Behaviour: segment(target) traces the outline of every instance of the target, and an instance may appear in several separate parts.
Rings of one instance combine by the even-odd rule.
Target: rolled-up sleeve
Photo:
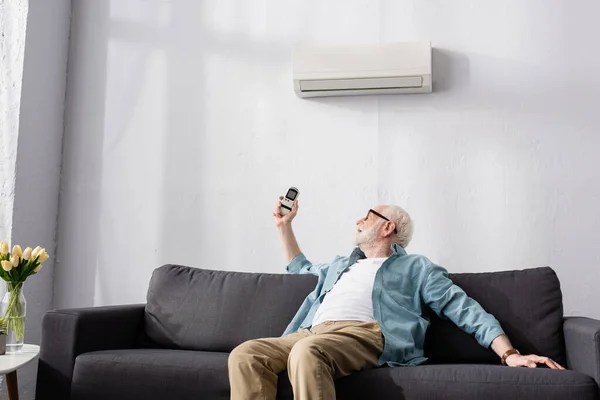
[[[459,287],[452,282],[448,277],[448,272],[443,268],[436,265],[432,265],[422,288],[422,299],[438,316],[447,318],[453,322],[464,331],[473,336],[481,346],[488,348],[493,340],[504,333],[504,332],[496,318],[490,314],[486,312],[478,302],[471,298]]]
[[[327,271],[330,264],[313,264],[307,259],[303,253],[299,253],[287,266],[286,269],[288,273],[293,274],[310,274],[318,276],[322,273]]]

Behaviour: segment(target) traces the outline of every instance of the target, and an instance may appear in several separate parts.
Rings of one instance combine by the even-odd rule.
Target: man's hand
[[[284,225],[289,225],[296,215],[298,211],[299,206],[298,205],[298,200],[294,201],[293,207],[291,212],[285,215],[280,214],[281,201],[283,198],[283,196],[280,196],[276,207],[273,211],[273,218],[278,228],[282,227]]]
[[[506,365],[513,367],[523,367],[536,368],[538,363],[546,365],[552,369],[564,370],[565,368],[549,358],[532,354],[530,355],[522,355],[517,353],[509,355],[505,360]],[[505,334],[497,336],[492,342],[491,345],[492,350],[501,357],[509,350],[513,348],[508,338]]]
[[[505,361],[508,366],[513,367],[523,367],[536,368],[538,364],[544,364],[553,369],[565,370],[565,368],[551,359],[547,357],[540,356],[531,354],[529,355],[511,354],[513,355],[508,356]]]

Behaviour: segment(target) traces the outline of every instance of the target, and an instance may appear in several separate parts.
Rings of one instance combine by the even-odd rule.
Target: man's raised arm
[[[294,234],[291,223],[298,211],[298,200],[294,201],[294,204],[290,213],[283,215],[280,213],[282,196],[281,195],[276,207],[273,211],[273,218],[280,233],[286,259],[288,264],[301,253],[300,249]]]

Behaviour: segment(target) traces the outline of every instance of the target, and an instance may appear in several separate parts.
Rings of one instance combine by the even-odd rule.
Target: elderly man
[[[250,340],[235,348],[230,355],[228,364],[232,399],[276,399],[277,375],[287,369],[295,399],[335,399],[334,379],[349,375],[353,372],[384,365],[393,366],[412,366],[426,362],[423,351],[425,335],[429,322],[424,308],[425,304],[438,315],[447,317],[463,330],[475,337],[481,346],[492,349],[504,364],[513,367],[523,366],[533,368],[539,363],[554,369],[565,369],[549,358],[535,355],[522,355],[512,346],[497,320],[450,280],[446,270],[420,255],[410,255],[404,250],[412,238],[412,223],[408,214],[400,207],[381,205],[369,210],[365,216],[356,222],[357,229],[355,243],[357,247],[349,257],[336,257],[328,264],[312,264],[302,253],[295,238],[291,224],[298,211],[298,200],[288,215],[280,214],[280,201],[273,212],[273,217],[280,232],[288,264],[287,271],[294,274],[313,274],[319,277],[316,289],[308,295],[282,337]]]

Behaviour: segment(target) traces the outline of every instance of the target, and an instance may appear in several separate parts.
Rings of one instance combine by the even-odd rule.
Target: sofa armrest
[[[36,400],[57,399],[55,400],[69,399],[70,395],[71,383],[76,357],[83,353],[101,350],[133,348],[137,347],[144,320],[145,304],[69,309],[58,310],[47,312],[42,319],[42,335],[38,369],[36,393]]]
[[[600,384],[600,320],[583,317],[565,317],[563,327],[565,339],[567,364],[568,368],[583,373],[592,377]]]

